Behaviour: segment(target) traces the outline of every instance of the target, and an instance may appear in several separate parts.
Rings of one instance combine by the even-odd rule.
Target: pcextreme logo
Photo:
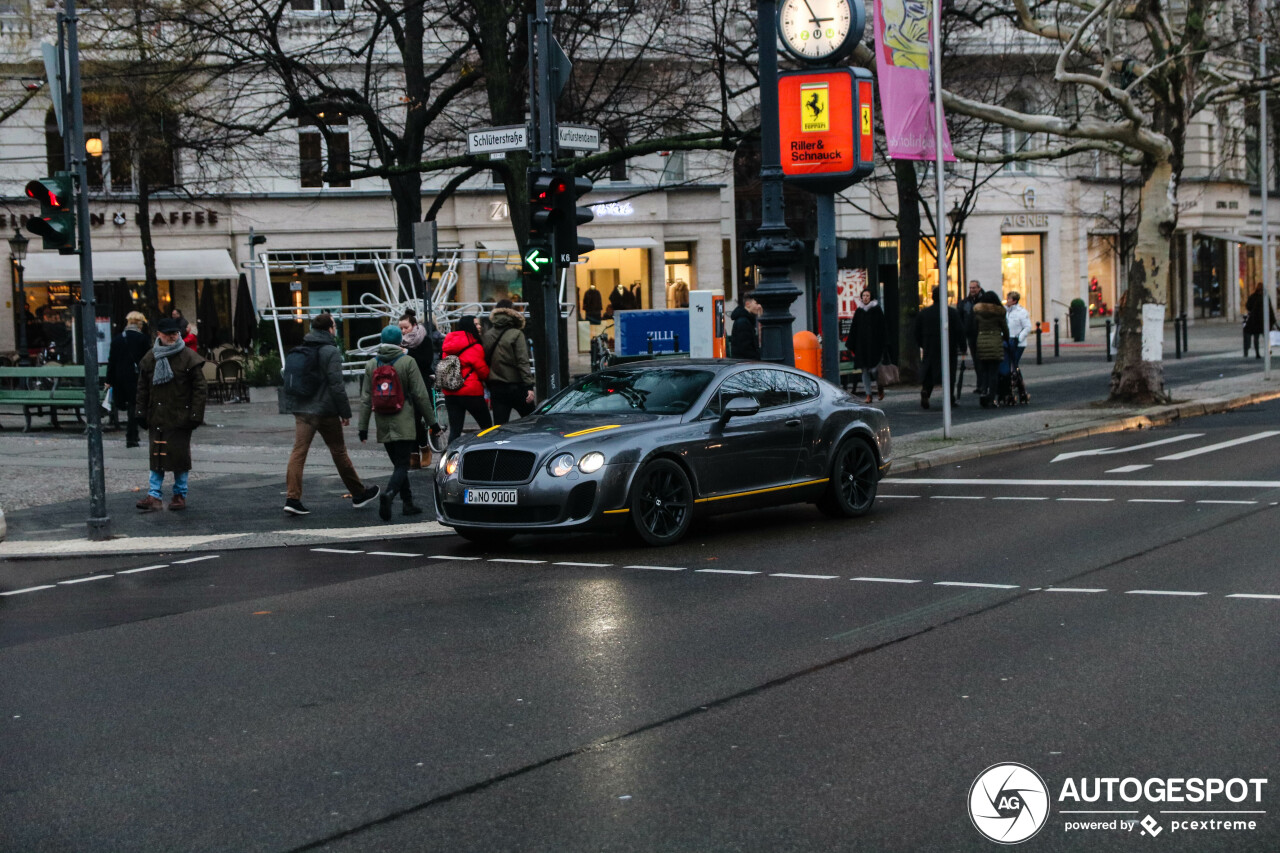
[[[1267,778],[1226,778],[1189,776],[1164,778],[1098,777],[1065,778],[1056,800],[1063,832],[1125,832],[1154,839],[1167,829],[1171,835],[1208,832],[1215,835],[1256,831],[1266,810],[1261,807]],[[969,815],[977,831],[993,842],[1008,845],[1020,843],[1033,837],[1048,823],[1052,802],[1047,784],[1037,772],[1023,764],[1009,762],[992,765],[975,778],[968,795]]]
[[[971,820],[980,833],[990,840],[1003,844],[1016,844],[1031,838],[1043,827],[1048,818],[1050,801],[1047,787],[1040,775],[1027,766],[1016,763],[1002,763],[990,766],[974,780],[969,793],[968,807]]]

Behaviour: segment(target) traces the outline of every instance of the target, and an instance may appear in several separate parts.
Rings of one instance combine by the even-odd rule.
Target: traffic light
[[[527,268],[533,272],[541,272],[550,266],[556,219],[558,214],[555,199],[556,187],[560,185],[561,177],[552,172],[530,171],[528,175],[530,232],[524,260]]]
[[[592,181],[585,177],[571,177],[566,173],[559,173],[561,180],[556,183],[557,192],[555,198],[560,212],[556,222],[555,247],[557,261],[564,265],[571,264],[577,261],[578,257],[591,251],[596,247],[593,240],[579,237],[577,233],[578,226],[594,220],[594,214],[590,207],[578,206],[577,201],[593,189]]]
[[[32,233],[42,237],[43,248],[47,250],[55,249],[64,254],[74,253],[76,249],[76,221],[72,191],[72,174],[64,171],[52,176],[31,181],[26,185],[26,195],[41,204],[40,219],[29,218],[26,226]]]

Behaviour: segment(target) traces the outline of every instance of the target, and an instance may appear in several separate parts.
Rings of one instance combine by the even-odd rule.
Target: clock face
[[[779,7],[779,31],[785,47],[796,57],[806,61],[821,61],[833,58],[843,51],[856,24],[850,0],[783,0]]]

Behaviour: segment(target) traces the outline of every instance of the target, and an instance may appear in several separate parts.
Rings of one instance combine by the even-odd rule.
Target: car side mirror
[[[748,396],[739,396],[731,399],[725,403],[719,418],[719,423],[722,427],[730,418],[756,415],[760,409],[758,401]]]

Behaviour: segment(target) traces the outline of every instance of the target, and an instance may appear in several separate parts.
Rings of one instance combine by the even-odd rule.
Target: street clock
[[[848,54],[862,38],[865,25],[865,5],[863,0],[781,0],[778,11],[778,29],[785,49],[799,60],[812,64],[830,63]]]

